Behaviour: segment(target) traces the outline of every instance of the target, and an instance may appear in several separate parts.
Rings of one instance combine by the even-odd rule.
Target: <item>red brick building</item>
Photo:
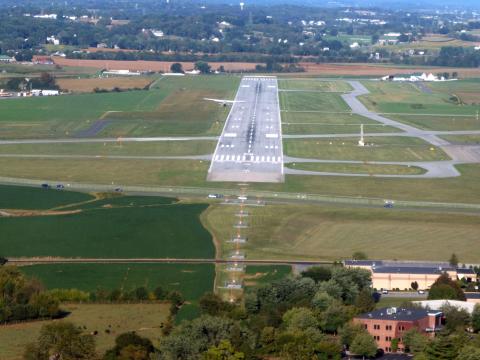
[[[423,309],[410,309],[388,308],[383,308],[359,315],[353,319],[354,323],[363,325],[368,332],[373,336],[377,343],[378,347],[382,349],[386,352],[392,352],[392,340],[398,339],[398,351],[404,351],[403,338],[403,334],[410,329],[415,328],[419,331],[427,336],[433,336],[435,332],[441,329],[442,312]]]

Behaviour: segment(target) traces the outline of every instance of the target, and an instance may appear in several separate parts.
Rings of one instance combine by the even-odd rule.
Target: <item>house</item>
[[[13,57],[11,57],[7,55],[0,55],[0,63],[12,63],[16,61],[17,60]]]
[[[34,64],[47,65],[53,65],[54,63],[51,57],[49,56],[44,56],[34,55],[32,59],[32,61]]]
[[[465,293],[467,303],[480,304],[480,293]]]
[[[31,92],[33,96],[56,96],[60,95],[59,91],[57,90],[48,90],[36,89],[32,89]]]
[[[419,262],[384,261],[380,260],[345,260],[343,266],[351,268],[360,268],[368,270],[372,273],[372,287],[376,289],[381,289],[394,290],[392,289],[407,290],[412,288],[412,283],[418,283],[418,289],[429,289],[442,273],[447,273],[451,280],[464,279],[468,282],[477,282],[477,276],[473,269],[453,267],[447,263]]]
[[[56,37],[52,35],[52,36],[47,37],[46,39],[47,43],[49,43],[55,45],[60,45],[60,40],[56,38]]]
[[[368,313],[360,314],[353,319],[353,323],[362,325],[374,338],[378,347],[382,349],[386,352],[392,352],[392,340],[396,339],[398,342],[398,351],[404,351],[403,336],[407,330],[414,328],[427,336],[434,336],[435,332],[439,331],[442,327],[441,323],[443,315],[441,311],[422,309],[408,309],[391,307],[393,308],[381,308]]]

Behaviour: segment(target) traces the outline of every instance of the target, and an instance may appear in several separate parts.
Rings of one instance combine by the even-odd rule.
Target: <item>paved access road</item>
[[[208,181],[263,182],[284,182],[282,140],[280,114],[278,95],[278,86],[276,77],[247,76],[242,79],[233,105],[227,119],[222,133],[218,141],[207,177]]]

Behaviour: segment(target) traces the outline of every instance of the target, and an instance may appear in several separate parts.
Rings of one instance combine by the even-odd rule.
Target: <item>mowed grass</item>
[[[460,116],[453,114],[448,116],[432,115],[427,115],[411,114],[407,115],[389,114],[388,117],[394,120],[425,130],[447,131],[466,130],[480,130],[480,121],[476,119],[476,115]]]
[[[326,206],[306,204],[268,204],[264,207],[249,207],[250,215],[248,219],[250,226],[247,232],[248,241],[243,248],[249,259],[270,259],[335,260],[349,258],[356,251],[365,251],[370,258],[409,260],[447,260],[453,251],[459,256],[461,262],[477,261],[480,251],[477,245],[480,228],[480,215],[440,213],[433,212],[374,208],[353,208],[337,206]],[[232,234],[235,208],[226,207],[221,205],[211,205],[204,215],[205,223],[217,239],[228,239]],[[227,255],[232,249],[230,244],[222,242],[222,254]]]
[[[201,76],[197,77],[173,78],[162,78],[154,83],[150,90],[109,93],[66,95],[54,97],[42,97],[19,99],[12,99],[0,102],[0,138],[40,138],[76,136],[95,126],[96,121],[100,119],[105,120],[106,125],[89,136],[149,136],[172,135],[197,135],[220,132],[228,110],[203,99],[205,97],[233,98],[239,83],[239,78],[232,76]]]
[[[167,290],[179,290],[188,301],[195,301],[207,291],[212,291],[215,273],[213,264],[168,264],[154,263],[152,264],[48,264],[24,266],[20,269],[30,276],[38,278],[48,289],[73,288],[89,292],[93,292],[99,289],[107,290],[120,289],[124,291],[130,291],[137,287],[144,286],[153,291],[158,285]]]
[[[378,175],[417,175],[425,173],[427,171],[422,168],[413,166],[391,165],[358,164],[327,163],[291,163],[286,165],[290,169],[324,172],[347,173]]]
[[[480,79],[464,79],[466,80],[457,81],[441,82],[429,83],[428,85],[433,91],[457,96],[461,102],[467,105],[476,105],[480,104],[480,94],[479,90],[480,86]]]
[[[122,142],[120,138],[117,142],[93,143],[63,143],[41,144],[12,144],[0,145],[0,154],[34,154],[57,155],[85,155],[108,156],[173,156],[196,155],[212,154],[216,145],[216,141],[170,141],[148,142]]]
[[[397,113],[417,115],[421,114],[446,115],[455,115],[459,114],[466,115],[473,115],[480,109],[480,105],[460,105],[451,99],[451,95],[445,92],[435,91],[431,94],[426,93],[420,90],[415,84],[383,81],[374,82],[372,81],[363,81],[364,85],[370,90],[370,94],[365,95],[360,98],[368,108],[381,113]],[[463,84],[459,81],[459,85]]]
[[[329,160],[347,160],[370,161],[418,161],[447,160],[448,156],[440,149],[436,148],[420,139],[407,137],[373,137],[366,139],[367,146],[363,147],[358,147],[358,139],[346,138],[348,139],[288,139],[284,140],[284,153],[289,156],[304,158],[311,158]]]
[[[170,304],[157,303],[158,304],[63,304],[62,309],[71,313],[63,321],[69,321],[79,326],[87,333],[99,332],[95,337],[97,354],[102,357],[106,350],[114,346],[115,342],[115,337],[124,332],[134,331],[141,335],[149,338],[158,346],[161,336],[161,327],[168,317]],[[59,320],[49,320],[15,324],[6,326],[0,326],[0,358],[6,360],[20,360],[27,344],[35,341],[39,335],[42,326]]]
[[[336,112],[348,112],[351,110],[341,97],[340,94],[315,92],[279,92],[280,108],[286,111],[313,111]]]
[[[46,190],[46,189],[16,186],[12,186],[0,185],[0,209],[49,209],[55,207],[92,200],[93,198],[91,195],[77,192],[70,192],[58,191],[51,189]]]
[[[61,214],[45,216],[29,216],[7,217],[2,219],[2,241],[0,245],[0,253],[5,256],[16,257],[51,257],[122,258],[214,258],[215,252],[210,235],[199,221],[199,216],[207,206],[203,204],[161,204],[154,205],[103,206],[102,208],[85,209],[67,214]]]
[[[395,297],[387,296],[389,297],[382,296],[379,302],[375,306],[378,310],[379,308],[392,307],[398,307],[407,302],[424,300],[427,298],[411,297]]]
[[[286,277],[292,273],[292,267],[288,265],[247,265],[244,277],[243,278],[245,286],[257,286],[270,283],[274,281],[282,279]]]
[[[375,121],[359,115],[353,114],[340,113],[336,114],[332,113],[317,113],[313,112],[309,113],[295,112],[282,112],[282,130],[284,134],[327,134],[356,133],[360,134],[360,126],[364,123],[364,132],[398,132],[399,129],[381,124]]]
[[[296,90],[313,91],[336,92],[347,92],[352,90],[351,86],[345,81],[337,80],[339,81],[329,81],[314,79],[293,79],[289,80],[281,79],[278,81],[279,89],[284,90]]]
[[[480,135],[443,135],[441,137],[453,143],[457,144],[461,144],[476,145],[480,144]]]

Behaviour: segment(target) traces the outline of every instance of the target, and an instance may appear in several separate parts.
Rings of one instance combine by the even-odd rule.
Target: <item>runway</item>
[[[284,181],[282,139],[280,113],[278,97],[278,86],[276,77],[262,76],[246,76],[241,81],[234,103],[228,116],[223,130],[217,144],[207,176],[207,181],[258,182],[271,182],[276,183]]]

